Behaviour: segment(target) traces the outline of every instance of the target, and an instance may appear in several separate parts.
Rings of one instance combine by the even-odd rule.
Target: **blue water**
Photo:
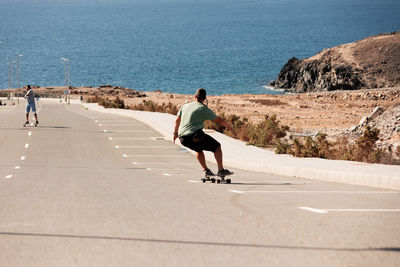
[[[110,84],[148,91],[160,89],[166,92],[192,94],[199,86],[207,89],[210,94],[272,93],[263,86],[275,79],[283,65],[293,56],[300,58],[310,57],[323,49],[378,34],[400,30],[400,1],[395,0],[213,0],[84,0],[0,0],[0,88],[8,88],[7,57],[17,62],[17,54],[23,54],[20,58],[20,85],[29,84],[45,86],[64,86],[64,63],[60,58],[70,59],[70,79],[73,86]],[[14,86],[17,87],[16,62],[13,66]]]

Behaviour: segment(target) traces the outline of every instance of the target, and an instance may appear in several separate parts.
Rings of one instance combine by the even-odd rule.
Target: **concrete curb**
[[[295,158],[289,155],[278,155],[272,152],[257,147],[245,145],[246,143],[229,137],[214,131],[206,131],[222,144],[224,155],[224,165],[227,166],[246,170],[257,171],[282,175],[334,182],[382,188],[394,190],[400,190],[400,166],[376,164],[370,164],[357,162],[329,160],[314,158]],[[176,116],[170,114],[117,109],[106,109],[96,104],[82,103],[87,109],[102,112],[131,117],[148,125],[157,131],[167,139],[172,141],[172,134]],[[207,161],[214,162],[215,160],[212,153],[206,153],[206,157]]]

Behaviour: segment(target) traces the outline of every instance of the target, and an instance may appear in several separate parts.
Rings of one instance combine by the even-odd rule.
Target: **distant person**
[[[178,112],[173,135],[173,142],[179,137],[180,141],[183,146],[187,147],[196,152],[196,157],[198,160],[204,171],[205,177],[214,176],[214,174],[207,166],[203,150],[209,151],[213,152],[218,166],[218,176],[225,176],[234,174],[228,170],[223,168],[223,157],[220,143],[210,136],[203,132],[204,125],[204,121],[209,120],[227,128],[228,130],[232,129],[230,125],[222,119],[218,117],[215,113],[204,104],[206,100],[206,91],[201,88],[196,91],[195,97],[196,101],[183,105],[179,112]]]
[[[36,111],[35,100],[35,95],[33,90],[32,90],[30,85],[26,85],[26,90],[27,92],[24,97],[27,99],[26,110],[26,121],[24,125],[25,126],[29,125],[29,113],[31,109],[34,114],[36,121],[35,125],[36,127],[39,123]]]

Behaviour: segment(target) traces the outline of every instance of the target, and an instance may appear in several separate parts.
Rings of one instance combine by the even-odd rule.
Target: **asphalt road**
[[[395,191],[316,181],[233,169],[232,184],[201,184],[202,170],[192,155],[169,141],[159,138],[160,134],[143,124],[130,118],[89,111],[78,104],[67,105],[56,101],[40,100],[38,104],[40,126],[22,128],[24,120],[24,104],[0,107],[0,266],[400,266],[400,193]]]

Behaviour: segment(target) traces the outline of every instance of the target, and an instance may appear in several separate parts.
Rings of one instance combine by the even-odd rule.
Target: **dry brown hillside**
[[[299,60],[295,58],[290,59],[287,64],[283,67],[278,77],[271,85],[278,88],[283,88],[291,92],[327,91],[338,90],[352,90],[366,88],[375,88],[400,87],[400,32],[389,33],[367,38],[359,41],[346,44],[324,50],[316,55],[307,59]]]

